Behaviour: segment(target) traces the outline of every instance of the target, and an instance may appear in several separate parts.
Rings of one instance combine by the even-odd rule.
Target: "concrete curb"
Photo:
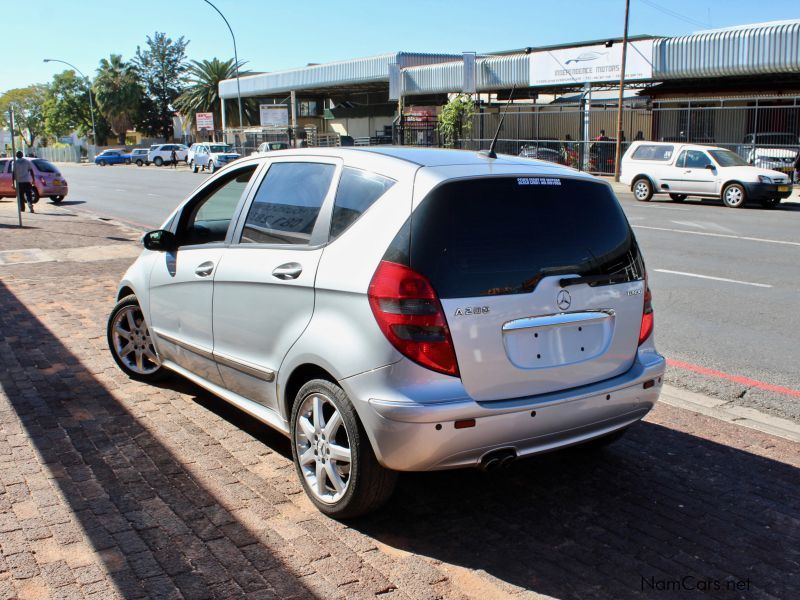
[[[736,406],[727,401],[684,390],[668,385],[664,385],[659,401],[672,406],[702,414],[720,420],[763,432],[772,435],[795,442],[800,442],[800,425],[792,421],[772,416],[751,408]]]

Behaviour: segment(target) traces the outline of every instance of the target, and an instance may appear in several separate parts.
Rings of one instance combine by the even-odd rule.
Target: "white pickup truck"
[[[689,196],[720,198],[726,207],[739,208],[749,201],[757,201],[767,208],[774,207],[793,192],[790,176],[783,172],[751,166],[736,153],[720,147],[675,143],[638,141],[631,144],[622,159],[620,181],[629,186],[638,201],[649,201],[654,194],[668,194],[673,201],[682,202]]]

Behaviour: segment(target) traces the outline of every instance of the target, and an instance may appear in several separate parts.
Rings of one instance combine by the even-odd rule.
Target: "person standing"
[[[34,173],[32,164],[30,160],[26,159],[21,151],[17,151],[13,174],[13,179],[18,190],[18,199],[20,211],[24,213],[26,201],[31,213],[34,213],[33,202],[33,195]]]
[[[800,183],[800,153],[799,151],[795,159],[794,166],[795,175],[794,182],[796,183]]]
[[[173,147],[171,151],[170,160],[171,160],[172,168],[177,168],[178,158],[177,153],[175,147]]]

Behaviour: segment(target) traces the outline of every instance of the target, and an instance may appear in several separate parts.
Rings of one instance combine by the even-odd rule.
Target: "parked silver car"
[[[392,494],[397,472],[478,466],[489,470],[519,457],[582,443],[612,441],[651,409],[661,390],[665,361],[653,346],[653,310],[643,261],[632,231],[608,183],[551,163],[506,156],[492,158],[465,151],[399,148],[313,148],[238,160],[211,177],[156,230],[143,236],[145,250],[123,277],[108,325],[108,340],[114,359],[128,376],[150,382],[175,371],[290,437],[297,473],[306,493],[321,511],[341,519],[373,511]]]

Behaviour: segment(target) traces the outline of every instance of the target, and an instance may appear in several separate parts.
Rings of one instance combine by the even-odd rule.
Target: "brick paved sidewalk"
[[[323,517],[308,503],[294,474],[286,439],[177,377],[160,388],[130,382],[114,365],[106,349],[104,326],[119,278],[136,253],[136,232],[39,202],[39,214],[25,215],[28,228],[18,231],[13,205],[5,200],[0,211],[0,598],[242,598],[486,598],[551,596],[565,598],[673,597],[678,582],[709,587],[709,597],[790,598],[800,587],[800,445],[664,404],[619,443],[596,455],[567,451],[520,462],[504,473],[489,476],[473,471],[405,475],[392,502],[380,514],[346,525]]]

